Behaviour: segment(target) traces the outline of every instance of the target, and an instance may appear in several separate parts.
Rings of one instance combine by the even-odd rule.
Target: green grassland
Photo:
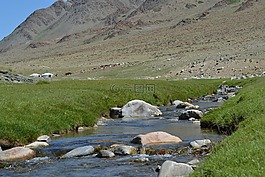
[[[221,132],[231,134],[231,135],[223,141],[220,145],[216,146],[212,154],[203,162],[202,168],[198,169],[192,176],[241,176],[239,177],[248,176],[265,176],[265,134],[265,77],[259,78],[234,82],[228,82],[230,85],[239,84],[243,85],[243,89],[239,92],[237,96],[230,99],[221,107],[210,112],[203,117],[202,121],[202,125],[215,128]]]
[[[38,136],[43,134],[62,133],[70,131],[74,131],[80,126],[93,126],[97,119],[103,115],[108,115],[109,108],[116,106],[121,106],[133,99],[141,99],[155,105],[164,105],[169,104],[170,100],[186,100],[189,98],[194,98],[214,92],[221,81],[219,80],[198,80],[176,81],[165,81],[125,80],[91,81],[73,80],[68,80],[64,81],[56,81],[50,82],[42,81],[36,84],[0,84],[0,145],[16,145],[25,144],[34,141]]]

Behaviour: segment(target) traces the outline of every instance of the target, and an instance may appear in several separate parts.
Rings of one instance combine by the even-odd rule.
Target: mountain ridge
[[[54,72],[64,78],[64,73],[71,72],[71,77],[80,78],[122,78],[126,77],[139,78],[158,78],[215,77],[225,77],[229,76],[259,74],[263,72],[265,54],[263,50],[265,35],[262,30],[265,26],[265,20],[261,17],[264,12],[265,2],[254,0],[206,0],[202,1],[192,0],[122,0],[116,1],[112,0],[88,1],[68,0],[68,6],[63,5],[61,1],[56,3],[60,6],[52,10],[52,16],[48,15],[41,16],[36,19],[42,19],[41,24],[47,24],[46,30],[31,29],[37,34],[30,39],[23,37],[26,41],[16,46],[12,45],[8,48],[7,44],[12,44],[12,39],[16,42],[22,34],[12,33],[8,38],[11,42],[0,41],[0,65],[24,72]],[[38,20],[35,20],[33,24],[37,24]],[[38,11],[32,16],[38,15]],[[249,63],[244,61],[256,61]]]

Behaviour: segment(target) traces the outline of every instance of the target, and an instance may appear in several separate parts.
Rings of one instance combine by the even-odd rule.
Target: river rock
[[[136,144],[140,144],[144,145],[149,144],[158,144],[165,143],[163,144],[178,143],[183,141],[178,137],[172,135],[168,133],[160,131],[156,132],[154,132],[148,133],[144,135],[137,135],[136,138],[135,136],[131,142]]]
[[[183,102],[184,101],[176,100],[174,101],[173,102],[173,106],[174,104],[177,108],[178,106],[179,105],[183,103]]]
[[[194,168],[196,168],[200,163],[201,162],[197,159],[192,159],[194,160],[189,161],[187,164]]]
[[[92,146],[83,146],[85,147],[81,147],[74,149],[62,156],[62,158],[67,158],[76,157],[89,155],[93,153],[94,153],[94,147]]]
[[[38,142],[34,142],[30,144],[26,145],[26,147],[31,148],[36,148],[45,146],[49,146],[50,145],[46,142],[40,142],[36,141]]]
[[[199,149],[203,146],[206,146],[210,144],[211,144],[211,140],[209,139],[205,139],[201,140],[197,140],[190,142],[190,145],[193,146],[191,147],[195,149]]]
[[[111,158],[115,156],[115,155],[112,151],[106,150],[100,150],[98,156],[98,157],[103,158]]]
[[[36,154],[35,153],[34,151],[28,148],[20,147],[16,147],[3,151],[0,152],[0,161],[8,161],[21,160],[25,160],[29,159],[34,158]]]
[[[173,103],[176,107],[177,108],[193,109],[199,109],[199,106],[198,105],[194,105],[188,102],[183,102],[179,100],[175,100]]]
[[[0,152],[2,152],[2,149],[0,145]]]
[[[131,146],[117,146],[115,149],[114,153],[118,155],[131,155],[136,153],[137,149],[135,147]]]
[[[141,100],[133,100],[127,103],[127,104],[123,106],[122,111],[122,116],[127,117],[145,117],[158,116],[162,115],[162,113],[157,107],[145,102]]]
[[[191,172],[192,174],[193,170],[191,166],[187,164],[181,163],[177,163],[173,161],[168,160],[163,163],[159,172],[159,173],[158,177],[179,177],[188,176]]]
[[[47,135],[43,135],[39,137],[38,136],[37,141],[42,142],[50,142],[51,140],[50,136]]]
[[[200,119],[203,117],[203,113],[201,111],[192,109],[191,110],[187,110],[181,113],[180,117],[179,115],[179,120],[187,120],[191,118]]]
[[[122,108],[114,107],[115,108],[111,108],[110,111],[110,118],[114,118],[112,119],[117,118],[122,118],[123,117],[122,114]]]

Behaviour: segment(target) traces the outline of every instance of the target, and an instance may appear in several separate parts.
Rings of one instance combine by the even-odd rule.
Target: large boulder
[[[93,153],[94,153],[94,147],[92,146],[83,146],[85,147],[80,147],[72,150],[61,157],[62,158],[67,158],[76,157],[89,155]]]
[[[201,119],[203,116],[203,112],[202,112],[198,110],[190,109],[192,110],[187,110],[181,113],[180,117],[179,115],[179,120],[189,120],[190,118]]]
[[[154,132],[148,133],[144,135],[137,135],[136,138],[135,136],[131,142],[136,144],[140,144],[144,145],[149,144],[163,144],[178,143],[183,141],[178,137],[172,135],[168,133],[160,131],[156,132]]]
[[[127,104],[123,106],[122,111],[122,116],[125,117],[145,117],[158,116],[162,115],[162,113],[157,107],[145,102],[141,100],[133,100],[127,103]]]
[[[192,174],[193,170],[191,166],[187,164],[181,163],[177,163],[173,161],[168,160],[163,163],[159,172],[159,173],[158,177],[179,177],[188,176],[191,172]]]
[[[0,152],[0,161],[10,161],[21,160],[25,160],[29,159],[34,158],[36,154],[35,153],[34,151],[28,148],[20,147],[16,147],[6,150]]]

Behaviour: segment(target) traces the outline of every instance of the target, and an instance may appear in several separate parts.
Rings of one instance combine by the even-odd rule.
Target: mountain
[[[245,75],[261,74],[265,69],[264,57],[265,35],[263,31],[265,24],[263,16],[265,12],[265,2],[260,0],[135,0],[71,0],[65,1],[59,0],[47,8],[38,10],[33,13],[8,36],[0,42],[0,66],[13,69],[23,73],[29,74],[33,72],[53,72],[64,78],[64,73],[74,73],[69,77],[80,78],[174,78],[199,77],[227,77]]]
[[[30,41],[36,41],[55,40],[64,36],[84,31],[88,29],[90,30],[95,29],[109,25],[115,23],[115,19],[120,15],[125,13],[134,8],[138,7],[144,0],[70,0],[66,2],[62,0],[57,0],[54,4],[47,8],[38,10],[33,13],[7,37],[0,43],[0,49],[3,51],[7,50],[12,47],[17,45],[26,43]],[[112,16],[112,22],[107,21],[109,16]]]

